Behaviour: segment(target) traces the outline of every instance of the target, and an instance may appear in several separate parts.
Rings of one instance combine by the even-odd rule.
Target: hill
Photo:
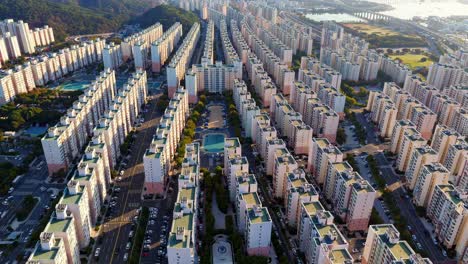
[[[139,24],[143,28],[147,27],[157,22],[162,23],[164,30],[168,29],[171,26],[176,22],[180,22],[182,24],[184,33],[189,32],[190,28],[194,23],[199,22],[199,18],[195,13],[186,11],[182,9],[169,5],[163,4],[165,5],[160,5],[147,11],[129,22],[131,24]]]
[[[115,31],[133,16],[140,14],[156,4],[157,0],[0,0],[0,19],[10,18],[27,21],[33,27],[40,26],[47,24],[54,28],[55,35],[59,41],[64,39],[66,35],[99,33]]]

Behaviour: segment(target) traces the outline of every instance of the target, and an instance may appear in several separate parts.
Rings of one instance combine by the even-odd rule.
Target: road
[[[126,245],[129,240],[129,232],[136,228],[132,224],[132,218],[136,215],[136,211],[141,205],[141,195],[144,183],[144,169],[142,161],[143,155],[150,143],[154,134],[161,115],[156,109],[156,102],[160,94],[150,101],[149,110],[144,116],[145,121],[142,126],[137,128],[137,132],[135,140],[131,148],[131,155],[127,163],[127,169],[125,170],[121,181],[115,184],[121,191],[117,194],[114,192],[113,196],[117,196],[117,206],[112,210],[102,226],[101,238],[102,244],[96,245],[102,249],[98,263],[123,263],[124,253],[131,253],[125,249]]]
[[[16,260],[16,256],[24,254],[25,247],[30,238],[30,232],[36,229],[40,220],[45,213],[46,212],[45,207],[51,205],[51,201],[50,196],[52,192],[56,194],[65,187],[65,183],[46,183],[47,173],[44,157],[40,156],[36,160],[31,168],[15,186],[15,190],[8,196],[12,196],[8,205],[0,204],[0,215],[4,215],[0,219],[0,236],[4,241],[12,232],[7,229],[15,218],[16,210],[20,208],[23,198],[28,195],[31,195],[39,199],[39,201],[25,222],[21,223],[15,231],[18,232],[19,237],[18,241],[21,242],[7,254],[0,256],[0,262],[12,261]]]
[[[412,229],[412,233],[416,235],[417,239],[415,242],[419,242],[427,253],[432,261],[442,261],[447,260],[442,254],[440,248],[434,244],[429,232],[425,228],[419,217],[418,217],[414,206],[410,198],[405,198],[406,192],[400,185],[399,176],[394,171],[391,164],[382,152],[374,156],[378,163],[384,179],[389,187],[393,190],[392,195],[395,202],[400,208],[402,216],[406,218],[408,224]]]

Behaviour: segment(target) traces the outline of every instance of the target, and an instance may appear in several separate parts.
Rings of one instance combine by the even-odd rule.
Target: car
[[[416,234],[415,236],[413,233],[412,238],[413,240],[417,240]]]
[[[6,206],[10,204],[9,203],[8,200],[4,200],[2,203],[2,205]]]
[[[447,252],[444,250],[442,250],[442,253],[444,257],[447,257]]]
[[[129,236],[131,239],[133,237],[134,233],[133,231],[130,231]]]
[[[128,259],[128,253],[125,253],[123,259],[125,261],[129,260]]]
[[[146,242],[144,243],[151,244],[151,239],[148,239],[144,241]]]
[[[55,194],[51,194],[50,196],[51,200],[53,200],[57,198],[57,195]]]
[[[131,247],[131,242],[128,242],[126,245],[126,250],[129,250]]]
[[[412,229],[410,225],[407,226],[407,227],[409,231],[412,231]]]
[[[101,250],[99,246],[98,249],[97,247],[94,255],[95,257],[99,257],[100,253],[100,249]]]
[[[121,170],[119,174],[121,177],[124,173],[124,170]]]
[[[120,192],[121,189],[118,187],[114,189],[114,192]]]
[[[12,187],[8,190],[8,194],[10,194],[14,191],[14,187]]]
[[[417,248],[420,250],[422,250],[422,246],[419,242],[417,243],[416,244]]]
[[[45,210],[49,210],[50,208],[50,206],[49,205],[45,205],[44,208]]]
[[[116,178],[117,183],[118,182],[122,181],[122,176],[121,178],[120,176]]]

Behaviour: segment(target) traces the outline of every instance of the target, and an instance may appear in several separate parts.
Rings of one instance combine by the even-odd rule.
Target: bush
[[[23,200],[21,206],[16,212],[16,217],[18,221],[22,221],[26,219],[32,211],[38,201],[39,200],[31,195],[27,195]]]
[[[143,207],[137,228],[137,230],[133,239],[132,247],[129,260],[130,263],[134,263],[136,264],[140,262],[140,255],[144,238],[146,228],[149,216],[149,210],[147,207]]]

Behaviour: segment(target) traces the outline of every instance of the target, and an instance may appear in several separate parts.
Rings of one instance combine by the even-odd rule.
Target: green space
[[[186,123],[181,140],[177,149],[177,154],[175,158],[178,167],[180,167],[183,161],[185,154],[185,146],[192,143],[194,139],[195,134],[195,130],[202,112],[205,110],[205,104],[207,100],[206,96],[203,94],[199,96],[199,101],[192,110],[191,114]],[[157,105],[158,109],[161,105]]]
[[[428,67],[433,63],[432,59],[428,56],[424,54],[417,54],[407,53],[405,54],[396,54],[388,55],[391,59],[400,61],[402,63],[408,65],[409,68],[414,69],[418,68],[419,67]]]
[[[143,244],[145,232],[149,217],[149,210],[147,207],[143,207],[139,218],[139,222],[135,234],[132,245],[133,245],[131,251],[129,259],[129,263],[133,263],[135,264],[140,263],[140,260],[141,252]]]
[[[19,209],[17,209],[16,213],[16,217],[18,221],[24,221],[32,211],[37,203],[38,201],[39,200],[31,195],[27,195],[23,200]]]
[[[74,101],[78,99],[78,96],[82,94],[82,91],[72,91],[52,90],[44,88],[37,88],[30,92],[25,94],[20,94],[15,97],[14,101],[6,104],[0,107],[0,129],[4,131],[17,131],[24,128],[27,128],[36,123],[43,124],[53,125],[58,122],[63,113],[67,108],[71,107]]]
[[[229,124],[232,128],[233,128],[235,137],[238,137],[241,141],[242,143],[243,139],[241,135],[242,130],[241,129],[241,125],[240,116],[238,112],[233,99],[233,95],[232,91],[226,91],[222,93],[225,99],[225,103],[227,107],[227,116]]]
[[[188,32],[194,23],[199,22],[199,18],[195,13],[186,11],[171,5],[163,4],[151,9],[147,11],[141,15],[131,20],[130,23],[135,24],[140,24],[141,28],[147,27],[157,22],[161,23],[165,31],[167,29],[171,26],[176,22],[180,22],[182,24],[184,33]]]
[[[126,137],[123,144],[120,146],[120,150],[122,155],[125,156],[129,154],[129,150],[134,140],[134,137],[133,137],[135,133],[134,131],[130,131]]]
[[[346,30],[347,31],[364,39],[369,42],[371,48],[378,48],[382,47],[391,48],[414,47],[425,47],[426,43],[423,38],[416,35],[410,35],[398,32],[387,28],[381,27],[376,26],[363,23],[350,23],[348,24],[343,24]]]
[[[12,163],[8,162],[3,162],[1,163],[0,164],[0,195],[6,195],[11,187],[12,186],[12,182],[17,176],[21,174],[25,171],[24,169],[19,167],[15,167]]]

